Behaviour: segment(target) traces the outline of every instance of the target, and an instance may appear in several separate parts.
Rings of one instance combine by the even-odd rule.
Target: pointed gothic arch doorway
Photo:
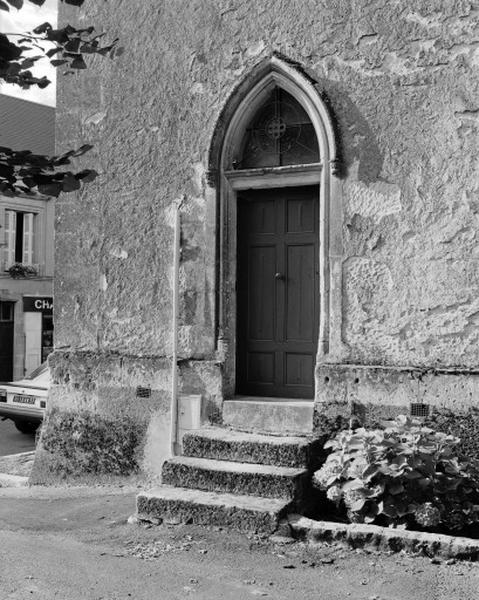
[[[218,349],[224,354],[225,368],[224,394],[226,398],[238,395],[311,399],[315,396],[314,373],[317,355],[327,353],[329,341],[329,297],[328,224],[330,180],[336,157],[333,130],[327,110],[312,82],[299,71],[276,56],[259,66],[239,88],[226,107],[214,136],[210,162],[217,174],[219,242],[218,247]]]

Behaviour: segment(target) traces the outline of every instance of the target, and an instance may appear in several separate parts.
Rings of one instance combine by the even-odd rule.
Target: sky
[[[45,4],[41,7],[36,6],[27,1],[20,10],[10,7],[10,12],[0,11],[0,32],[5,33],[20,33],[30,31],[37,26],[47,21],[53,26],[56,26],[57,20],[57,4],[58,0],[46,0]],[[36,65],[32,70],[34,75],[40,76],[45,75],[51,80],[51,84],[42,90],[35,86],[27,90],[23,90],[18,86],[10,84],[0,84],[0,93],[51,106],[55,106],[56,100],[56,75],[55,68],[51,67],[47,59],[42,59],[36,63]]]

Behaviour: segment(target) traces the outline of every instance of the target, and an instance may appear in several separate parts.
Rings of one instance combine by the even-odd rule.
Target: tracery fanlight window
[[[320,159],[318,143],[313,124],[302,106],[286,91],[278,87],[274,87],[263,104],[252,118],[250,125],[247,129],[241,151],[241,156],[234,164],[235,169],[243,169],[286,166],[285,165],[318,163]]]

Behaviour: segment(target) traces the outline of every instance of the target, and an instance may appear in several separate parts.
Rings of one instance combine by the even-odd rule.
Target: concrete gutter
[[[11,487],[15,487],[15,488],[28,486],[28,477],[21,476],[4,473],[0,473],[0,488]]]
[[[375,525],[361,524],[347,524],[313,520],[294,513],[287,518],[294,537],[312,543],[331,542],[354,548],[366,548],[374,550],[378,550],[398,552],[402,550],[431,557],[440,556],[446,558],[453,558],[471,560],[479,560],[479,540],[461,537],[380,527]]]

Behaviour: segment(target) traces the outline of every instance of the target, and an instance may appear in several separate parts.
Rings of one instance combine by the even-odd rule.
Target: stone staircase
[[[163,521],[186,522],[203,525],[214,525],[237,530],[271,533],[277,529],[279,521],[289,512],[300,512],[307,498],[310,481],[311,450],[314,445],[309,437],[266,435],[262,433],[252,433],[217,427],[210,427],[187,433],[183,439],[183,455],[171,458],[164,463],[162,471],[162,485],[147,492],[140,493],[137,498],[137,516],[143,520],[157,522]]]

